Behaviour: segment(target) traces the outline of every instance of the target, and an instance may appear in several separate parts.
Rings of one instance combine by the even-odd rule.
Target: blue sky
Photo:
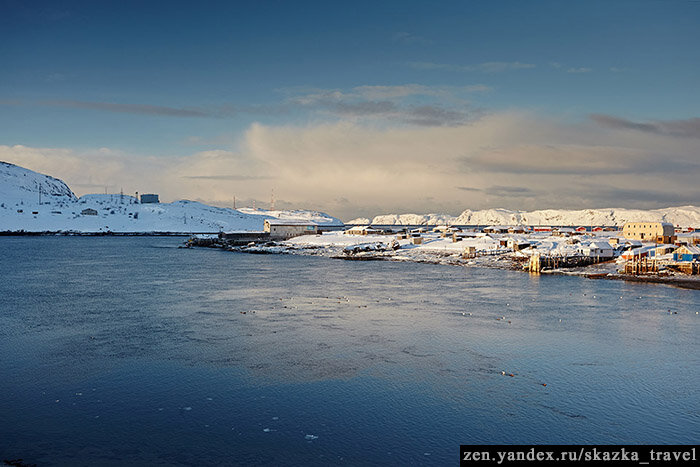
[[[539,120],[580,126],[572,140],[557,143],[579,145],[591,126],[605,132],[622,130],[666,136],[671,132],[649,128],[683,128],[687,149],[674,149],[684,163],[693,162],[700,94],[700,1],[638,1],[330,2],[42,2],[1,0],[0,13],[0,145],[64,151],[88,160],[96,150],[133,161],[156,157],[164,165],[210,151],[219,151],[260,162],[273,172],[244,175],[281,181],[270,185],[294,184],[270,157],[253,154],[251,137],[260,125],[266,137],[291,127],[311,132],[334,124],[376,133],[473,126],[503,115],[518,115],[525,121]],[[389,205],[348,201],[347,213],[376,209],[431,209],[428,201]],[[451,204],[435,203],[435,209],[457,210],[508,201],[485,197]],[[550,194],[519,203],[512,200],[508,207],[543,207]],[[311,192],[290,194],[290,206],[314,200]],[[532,145],[534,141],[509,141],[509,147]],[[494,187],[516,183],[501,175]],[[634,146],[624,134],[620,142],[608,146]],[[202,199],[218,202],[216,193],[201,193]],[[5,157],[22,162],[21,156],[7,149]],[[262,197],[261,192],[243,187],[252,197]],[[171,189],[173,197],[195,195]],[[594,145],[595,137],[588,134],[586,145]],[[452,159],[462,157],[455,149]]]

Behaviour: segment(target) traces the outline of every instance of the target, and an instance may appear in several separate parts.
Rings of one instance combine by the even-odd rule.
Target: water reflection
[[[216,453],[233,442],[232,433],[249,433],[249,445],[235,445],[256,463],[266,459],[262,434],[279,436],[300,462],[310,463],[309,453],[295,443],[300,426],[258,426],[262,398],[273,399],[276,413],[325,429],[325,454],[338,449],[352,458],[354,445],[372,446],[364,460],[373,462],[450,463],[459,442],[654,442],[693,442],[699,431],[697,381],[692,370],[698,366],[698,292],[662,286],[555,276],[536,276],[510,271],[392,262],[347,262],[315,257],[234,254],[211,250],[177,250],[173,238],[5,238],[0,241],[3,307],[0,321],[0,388],[6,420],[0,434],[11,435],[15,446],[28,446],[57,422],[53,399],[65,400],[64,389],[88,394],[87,385],[110,395],[109,427],[124,435],[124,446],[133,430],[155,424],[164,440],[182,433],[150,418],[159,407],[179,420],[196,419],[201,424],[189,431],[200,444],[187,443],[180,455],[200,451],[205,444]],[[62,414],[77,433],[76,444],[92,439],[82,421],[92,413],[85,409]],[[119,418],[132,403],[144,408],[129,421]],[[204,425],[220,429],[217,446],[207,440]],[[442,440],[430,447],[411,448],[410,442],[426,438]],[[386,445],[408,450],[405,457],[388,456]],[[9,427],[28,418],[42,421],[19,430]],[[62,437],[48,451],[68,450]],[[154,443],[153,448],[167,458],[167,444]],[[420,457],[429,448],[430,460]]]

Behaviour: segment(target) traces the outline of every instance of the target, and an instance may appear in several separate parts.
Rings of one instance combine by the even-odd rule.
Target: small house
[[[520,251],[530,247],[531,243],[523,240],[515,239],[509,239],[507,243],[507,247],[512,249],[514,251]]]
[[[158,204],[159,202],[159,195],[157,194],[142,194],[140,198],[141,205],[142,204]]]
[[[672,253],[678,248],[674,245],[664,244],[665,245],[660,245],[655,248],[655,257],[656,257]]]
[[[639,248],[629,249],[622,253],[621,257],[626,260],[634,260],[646,257],[649,257],[650,251],[654,251],[653,248],[647,247],[637,247]]]
[[[674,261],[693,261],[700,260],[700,247],[696,246],[691,246],[685,245],[680,247],[673,253],[673,257]]]
[[[566,227],[561,227],[553,230],[553,235],[562,237],[571,236],[574,231],[574,229]]]
[[[357,226],[349,229],[344,232],[345,234],[350,235],[374,235],[383,233],[383,230],[373,228],[369,226]]]
[[[501,234],[508,233],[509,227],[505,226],[497,225],[492,226],[484,227],[483,232],[488,233],[492,233]]]
[[[94,209],[90,208],[86,208],[81,211],[81,215],[87,215],[96,216],[98,215],[98,211]]]
[[[578,232],[582,233],[587,232],[587,227],[583,226],[580,226],[575,229],[576,232]]]
[[[613,248],[608,242],[596,241],[582,247],[581,252],[584,256],[596,258],[612,258],[614,255]]]
[[[458,232],[454,232],[452,236],[453,243],[456,242],[462,241],[466,238],[475,238],[477,237],[477,233],[473,232],[469,232],[459,231]]]
[[[551,233],[552,231],[552,227],[550,226],[535,226],[532,228],[533,232],[544,233]]]

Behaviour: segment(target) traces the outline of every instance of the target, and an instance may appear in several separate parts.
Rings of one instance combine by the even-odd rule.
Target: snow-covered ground
[[[520,268],[534,252],[542,255],[563,256],[584,255],[587,248],[593,243],[604,243],[610,232],[572,237],[562,237],[540,234],[523,235],[470,233],[471,236],[454,243],[451,235],[443,238],[439,233],[427,232],[422,234],[422,244],[413,244],[412,239],[400,239],[395,235],[348,235],[341,231],[337,231],[314,235],[301,236],[270,246],[258,246],[242,248],[246,251],[277,253],[306,254],[355,259],[382,259],[450,264],[474,265],[507,268]],[[513,242],[520,244],[529,243],[535,247],[515,252],[512,247]],[[476,257],[463,257],[463,252],[471,247]],[[614,265],[609,268],[611,273],[615,270]]]
[[[10,164],[0,162],[0,232],[59,232],[97,233],[101,232],[132,233],[166,232],[173,233],[217,233],[223,231],[262,231],[265,219],[276,218],[310,221],[327,226],[343,226],[340,220],[319,212],[311,211],[269,211],[250,209],[232,209],[215,207],[192,201],[182,200],[170,203],[140,204],[131,196],[116,194],[91,194],[77,198],[63,181]],[[96,215],[91,215],[91,210],[96,211]]]
[[[628,222],[668,222],[676,226],[700,228],[700,207],[692,206],[683,206],[652,210],[641,210],[618,208],[575,210],[540,210],[530,212],[504,209],[466,210],[457,217],[443,214],[392,214],[375,216],[372,220],[360,218],[349,221],[348,224],[399,225],[538,225],[565,226],[621,226]]]
[[[443,237],[438,233],[426,232],[421,234],[422,243],[414,244],[411,238],[401,239],[395,235],[350,235],[338,230],[317,235],[301,236],[274,244],[239,247],[234,249],[251,252],[316,255],[358,260],[369,259],[381,259],[397,261],[409,261],[459,265],[469,265],[515,269],[522,269],[533,254],[561,258],[591,258],[602,262],[586,266],[557,270],[567,274],[591,274],[616,273],[625,261],[621,255],[632,250],[637,257],[643,252],[652,256],[659,245],[618,238],[620,245],[610,245],[609,241],[615,232],[598,232],[572,236],[557,236],[546,233],[524,234],[488,234],[473,232],[463,233],[469,236],[455,243],[451,236]],[[673,255],[665,254],[654,258],[671,260]],[[523,247],[531,245],[518,251],[513,250],[513,244]],[[473,254],[465,256],[466,251]]]

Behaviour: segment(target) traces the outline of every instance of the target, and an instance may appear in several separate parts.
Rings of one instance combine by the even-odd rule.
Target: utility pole
[[[274,210],[275,208],[274,190],[273,188],[271,191],[271,195],[270,210]]]
[[[234,194],[233,201],[233,208],[235,211],[236,207],[236,198]]]

